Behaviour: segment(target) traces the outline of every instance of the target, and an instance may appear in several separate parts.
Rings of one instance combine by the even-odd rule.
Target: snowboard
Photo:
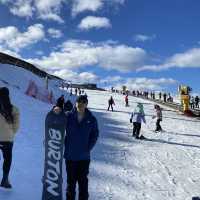
[[[51,111],[47,114],[45,122],[45,135],[44,146],[45,150],[44,169],[44,174],[42,179],[43,187],[42,196],[42,200],[61,200],[63,199],[62,192],[62,172],[63,154],[64,142],[65,134],[66,116],[64,112],[57,114],[52,111]]]

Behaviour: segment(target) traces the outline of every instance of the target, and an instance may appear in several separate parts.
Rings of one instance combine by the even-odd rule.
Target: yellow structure
[[[191,88],[187,86],[181,85],[179,87],[180,98],[181,100],[181,104],[183,107],[183,111],[185,112],[189,111],[189,105],[190,101],[189,103],[190,98],[189,94],[191,90]]]

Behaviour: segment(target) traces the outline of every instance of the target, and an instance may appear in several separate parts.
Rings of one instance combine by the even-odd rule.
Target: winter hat
[[[137,112],[144,114],[144,111],[143,104],[139,102],[137,105],[136,109],[136,113]]]
[[[154,107],[156,109],[160,109],[160,106],[157,104],[155,104]]]
[[[79,102],[88,103],[88,100],[86,95],[81,95],[77,97],[76,102]]]
[[[9,95],[9,91],[7,87],[1,87],[0,90],[0,97],[10,96]]]

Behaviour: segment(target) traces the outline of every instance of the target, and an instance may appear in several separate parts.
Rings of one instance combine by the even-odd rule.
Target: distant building
[[[86,89],[90,89],[94,90],[98,89],[97,86],[98,85],[93,83],[83,84],[73,84],[72,82],[71,86],[74,88]]]

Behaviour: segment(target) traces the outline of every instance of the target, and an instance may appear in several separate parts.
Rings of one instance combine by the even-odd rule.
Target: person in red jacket
[[[161,127],[160,123],[162,120],[162,109],[159,105],[155,104],[157,105],[154,105],[154,110],[155,108],[156,115],[155,115],[151,118],[156,118],[157,119],[156,122],[156,127],[155,132],[161,132],[162,131],[162,127]]]
[[[128,107],[129,106],[128,99],[128,93],[125,97],[125,106]]]

